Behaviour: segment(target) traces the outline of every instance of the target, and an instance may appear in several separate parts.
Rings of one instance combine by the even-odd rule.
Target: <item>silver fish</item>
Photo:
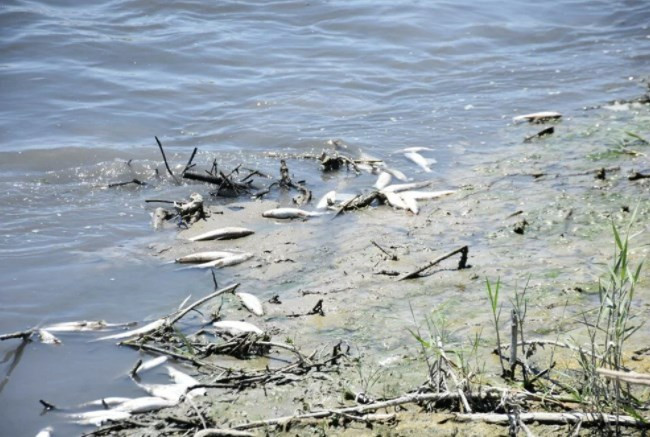
[[[187,390],[187,386],[182,384],[152,384],[138,383],[136,380],[136,384],[146,392],[155,397],[157,397],[172,401],[178,402],[181,397],[185,395]]]
[[[239,227],[227,227],[206,232],[193,237],[188,238],[191,241],[220,240],[235,239],[244,237],[250,235],[254,233],[254,231],[245,228]]]
[[[74,414],[67,416],[75,420],[75,423],[82,425],[91,425],[100,426],[108,421],[117,421],[129,418],[131,414],[125,411],[105,410],[100,410],[94,411]]]
[[[390,185],[384,188],[381,192],[393,192],[397,193],[398,192],[410,190],[427,187],[427,186],[431,185],[432,181],[426,181],[424,182],[419,182],[403,184],[396,184]]]
[[[378,178],[375,184],[374,183],[374,187],[380,190],[384,188],[389,185],[392,179],[392,175],[389,173],[385,171],[381,171],[378,176]]]
[[[417,215],[419,212],[419,207],[416,199],[408,194],[408,192],[403,192],[405,193],[400,193],[400,196],[403,200],[406,205],[408,210],[410,210],[413,214]]]
[[[197,264],[191,267],[202,268],[218,268],[232,266],[242,263],[248,260],[254,256],[250,253],[243,253],[220,259],[200,264]]]
[[[514,117],[513,120],[514,123],[521,123],[525,122],[534,123],[543,123],[547,121],[554,120],[561,118],[562,114],[552,111],[543,111],[534,113],[526,114]]]
[[[58,345],[62,344],[61,340],[56,337],[52,334],[44,329],[39,329],[37,332],[40,341],[44,344],[51,344]]]
[[[407,205],[399,194],[391,192],[384,192],[383,194],[385,195],[386,199],[391,206],[401,209],[409,209]]]
[[[108,323],[102,320],[96,321],[84,321],[63,322],[50,325],[44,328],[48,331],[55,332],[75,332],[96,331],[109,329],[129,326],[133,323]]]
[[[37,433],[35,437],[51,437],[51,433],[53,432],[53,428],[50,426],[47,427],[41,430]]]
[[[235,294],[241,301],[242,303],[249,311],[258,316],[263,316],[264,312],[262,304],[260,300],[255,296],[251,294],[243,292],[239,292]]]
[[[434,159],[429,159],[425,158],[417,152],[406,152],[404,156],[422,168],[426,172],[432,172],[430,165],[438,162]]]
[[[140,328],[120,333],[102,337],[96,340],[122,339],[144,334],[151,332],[163,326],[166,322],[166,318],[161,318],[150,323]]]
[[[455,193],[455,190],[443,190],[441,191],[426,192],[424,191],[406,191],[401,193],[402,197],[408,196],[413,198],[416,200],[427,200],[436,198]]]
[[[218,331],[227,333],[234,336],[239,335],[245,333],[254,333],[260,335],[264,333],[261,329],[250,323],[241,321],[219,321],[212,324]]]
[[[427,147],[410,147],[408,148],[402,149],[398,152],[407,153],[418,153],[424,151],[431,151],[435,150]]]
[[[142,363],[137,369],[136,374],[139,374],[140,372],[144,372],[159,366],[167,361],[168,357],[166,356],[161,356],[149,360]]]
[[[224,251],[210,251],[208,252],[199,252],[180,257],[175,260],[178,263],[198,263],[214,261],[220,259],[236,255],[236,253]]]
[[[190,387],[200,384],[198,380],[193,377],[182,372],[170,366],[165,367],[171,379],[178,385],[184,386],[186,390]],[[185,394],[190,397],[203,396],[206,394],[206,388],[197,388]]]
[[[407,181],[408,179],[406,175],[402,172],[396,169],[392,169],[387,167],[382,170],[390,174],[397,179],[403,181]]]
[[[336,191],[330,191],[324,195],[319,201],[316,207],[318,209],[324,209],[334,204],[336,200]]]
[[[262,212],[262,216],[266,218],[283,219],[291,219],[302,218],[304,219],[315,216],[321,215],[324,213],[311,212],[295,208],[277,208]]]
[[[155,411],[165,408],[171,407],[177,404],[178,401],[166,399],[159,397],[152,396],[148,397],[143,397],[131,399],[119,405],[110,411],[116,411],[125,412],[133,414]]]

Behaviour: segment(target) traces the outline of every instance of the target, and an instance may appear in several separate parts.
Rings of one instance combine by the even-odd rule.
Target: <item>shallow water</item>
[[[419,179],[426,176],[394,150],[405,147],[428,146],[437,160],[434,177],[441,185],[470,180],[472,167],[493,159],[493,153],[519,149],[523,131],[508,126],[513,115],[540,110],[556,110],[567,114],[584,130],[597,125],[582,108],[640,95],[650,60],[650,5],[645,2],[618,1],[528,2],[238,2],[177,2],[163,6],[144,1],[112,0],[81,7],[77,2],[9,1],[0,6],[0,51],[0,203],[4,212],[0,224],[0,334],[69,319],[145,320],[170,312],[190,293],[197,297],[212,288],[209,276],[176,270],[152,257],[148,245],[173,240],[175,232],[152,233],[144,198],[181,199],[203,186],[179,186],[154,178],[154,169],[165,172],[152,136],[159,135],[177,171],[197,146],[201,151],[194,162],[208,166],[215,156],[225,169],[241,164],[276,174],[278,160],[265,158],[264,152],[320,151],[328,139],[341,138]],[[39,416],[38,398],[67,406],[107,395],[135,395],[137,391],[124,375],[136,359],[136,353],[104,343],[89,343],[86,336],[62,335],[63,347],[29,344],[0,393],[0,435],[31,435],[50,423],[62,435],[81,433],[58,415]],[[357,180],[321,176],[312,161],[290,161],[296,179],[305,178],[318,195],[349,182],[351,190],[373,184],[370,175]],[[627,123],[635,117],[628,112],[607,112],[596,115],[600,123]],[[150,187],[106,190],[106,184],[135,178],[150,182]],[[566,138],[566,147],[579,148],[586,135]],[[17,343],[3,342],[0,353],[12,354]],[[2,364],[3,375],[10,371],[10,355]],[[224,272],[224,283],[233,273]]]

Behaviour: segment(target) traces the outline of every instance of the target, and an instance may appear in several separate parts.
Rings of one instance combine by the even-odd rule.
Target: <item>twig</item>
[[[528,423],[536,422],[547,425],[552,424],[574,424],[581,423],[585,426],[599,426],[605,423],[610,423],[639,428],[650,428],[650,423],[641,421],[629,416],[624,416],[609,414],[587,413],[580,412],[566,413],[555,413],[540,412],[536,413],[523,413],[519,415],[521,422]],[[511,415],[505,414],[481,413],[473,414],[455,414],[454,421],[463,422],[480,421],[493,424],[505,425],[509,425]]]
[[[202,414],[199,410],[196,405],[192,400],[190,396],[186,396],[185,399],[191,406],[198,416],[201,422],[203,429],[207,429],[207,425],[204,418]]]
[[[125,182],[113,183],[110,184],[106,187],[111,188],[133,184],[144,186],[148,185],[147,183],[134,178],[133,180]]]
[[[174,324],[188,313],[205,302],[218,296],[225,293],[232,292],[241,284],[237,283],[229,286],[215,292],[193,303],[184,309],[180,311],[166,323],[169,327]]]
[[[377,243],[375,241],[371,241],[371,243],[375,246],[382,252],[387,256],[393,261],[397,261],[398,259],[397,255],[393,254],[391,254],[383,248]]]
[[[165,165],[168,172],[171,176],[177,185],[179,182],[175,176],[170,168],[168,163],[166,157],[163,147],[160,141],[156,135],[155,139],[161,152],[164,162]]]
[[[524,140],[525,143],[531,142],[533,139],[542,138],[542,137],[550,135],[554,133],[554,127],[550,127],[546,128],[539,132],[533,135],[526,137]]]
[[[532,340],[528,340],[524,342],[518,342],[516,346],[546,345],[550,345],[568,349],[580,353],[584,353],[587,355],[592,355],[588,350],[565,343],[563,343],[551,340],[537,339]],[[498,349],[506,349],[512,346],[509,344],[501,344]],[[598,359],[603,359],[603,357],[599,355],[594,355]],[[497,348],[492,352],[498,353]]]
[[[34,330],[29,330],[0,335],[0,341],[2,341],[17,338],[21,338],[24,340],[28,340],[34,332]]]
[[[138,370],[142,364],[142,359],[139,359],[130,371],[129,374],[132,379],[135,379]]]
[[[165,200],[153,199],[148,199],[144,201],[146,202],[144,203],[157,203],[174,204],[179,203],[181,202]]]
[[[643,174],[639,172],[635,172],[634,174],[629,176],[628,179],[628,180],[633,181],[650,178],[650,174]]]
[[[646,374],[634,372],[626,372],[618,371],[602,368],[597,368],[596,372],[606,378],[618,380],[634,384],[650,386],[650,374]]]
[[[468,253],[469,249],[467,245],[460,248],[446,254],[432,261],[426,265],[410,273],[404,275],[398,278],[398,281],[419,277],[422,272],[434,266],[444,260],[456,254],[461,253],[461,258],[458,265],[458,270],[468,268],[467,261]]]
[[[183,174],[189,169],[196,154],[198,150],[199,149],[195,147],[186,165],[181,173],[182,174]]]

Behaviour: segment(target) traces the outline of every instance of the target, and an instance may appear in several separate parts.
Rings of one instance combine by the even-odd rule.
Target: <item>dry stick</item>
[[[461,399],[463,406],[467,412],[471,413],[472,411],[471,407],[470,407],[466,397],[458,380],[455,373],[452,369],[452,363],[445,354],[441,339],[437,338],[439,353],[441,357],[445,360],[449,368],[449,373],[455,384],[460,399]],[[442,371],[439,367],[438,372]]]
[[[619,416],[611,414],[601,414],[577,412],[571,413],[554,413],[541,412],[537,413],[523,413],[519,415],[521,421],[525,423],[537,422],[546,425],[557,424],[561,425],[581,423],[586,426],[592,425],[599,426],[605,423],[614,423],[619,425],[640,428],[650,428],[650,423],[646,422],[642,422],[630,416]],[[454,420],[461,422],[465,422],[480,421],[493,424],[504,425],[509,425],[511,415],[505,414],[479,413],[473,414],[456,414]]]
[[[650,374],[646,374],[634,372],[626,372],[618,371],[602,368],[597,368],[596,372],[606,378],[618,380],[634,384],[650,386]]]
[[[155,139],[161,152],[164,162],[165,165],[168,172],[176,183],[177,184],[179,184],[179,182],[173,173],[168,164],[164,150],[162,145],[159,139],[155,135]]]
[[[142,359],[139,359],[134,366],[130,371],[129,374],[132,379],[135,379],[137,372],[142,364],[143,363]]]
[[[189,169],[196,154],[198,150],[199,149],[195,147],[186,165],[181,173],[182,174],[183,174]]]
[[[204,429],[206,429],[207,425],[204,418],[202,414],[199,410],[196,405],[189,396],[186,396],[185,399],[191,406],[198,416]]]
[[[639,172],[635,172],[634,174],[629,176],[627,180],[634,181],[642,179],[650,178],[650,174],[643,174]]]
[[[147,183],[134,178],[133,180],[125,182],[114,183],[108,184],[107,188],[111,188],[133,184],[144,186],[148,185]]]
[[[217,291],[195,302],[176,314],[176,315],[167,322],[167,326],[171,326],[195,308],[199,306],[209,300],[219,296],[228,292],[233,292],[241,283],[236,283]]]
[[[144,201],[146,202],[144,203],[160,203],[171,204],[182,203],[180,202],[167,200],[153,199],[148,199]]]
[[[189,362],[194,365],[198,367],[202,367],[215,369],[220,370],[231,370],[227,368],[213,363],[205,362],[192,357],[191,357],[144,343],[138,343],[131,341],[125,341],[118,344],[122,345],[132,347],[169,356],[176,359]]]
[[[568,349],[580,353],[584,353],[591,356],[592,354],[591,352],[587,350],[580,347],[572,346],[572,345],[551,340],[537,339],[532,340],[528,340],[524,342],[518,342],[516,346],[546,345],[550,345]],[[509,344],[500,344],[499,349],[506,349],[512,346]],[[593,355],[596,358],[601,360],[604,358],[599,355]],[[496,348],[493,353],[499,353]]]
[[[249,432],[226,429],[210,428],[199,431],[193,435],[196,437],[253,437],[256,435]]]
[[[513,379],[515,375],[515,369],[517,362],[517,350],[518,328],[518,319],[517,314],[515,309],[512,309],[511,316],[511,342],[509,363],[510,367],[510,375]]]
[[[396,255],[392,254],[391,254],[383,248],[377,243],[375,241],[371,241],[371,243],[375,246],[392,260],[397,262],[398,258]]]
[[[462,269],[467,268],[467,258],[469,249],[467,245],[466,245],[434,260],[423,267],[418,269],[413,272],[404,275],[398,278],[398,281],[414,278],[419,276],[421,272],[422,272],[434,266],[444,260],[456,254],[461,253],[461,258],[459,262],[458,269]]]
[[[27,340],[33,333],[35,331],[30,329],[25,331],[16,332],[8,334],[0,335],[0,341],[2,341],[17,338],[22,338],[23,340]]]

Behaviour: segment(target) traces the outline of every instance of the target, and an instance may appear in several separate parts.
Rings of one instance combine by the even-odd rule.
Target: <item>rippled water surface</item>
[[[493,151],[521,142],[505,129],[513,115],[544,109],[572,113],[618,98],[631,98],[641,94],[640,80],[650,72],[650,3],[639,1],[480,1],[443,2],[329,1],[154,2],[138,0],[95,1],[89,3],[5,0],[0,6],[0,264],[0,334],[54,321],[84,319],[141,320],[165,314],[191,292],[200,294],[210,287],[208,280],[186,287],[187,277],[151,258],[147,245],[173,237],[173,233],[152,234],[144,198],[184,198],[195,188],[159,182],[155,188],[107,190],[105,184],[137,178],[152,180],[155,168],[163,169],[153,136],[161,138],[176,167],[182,166],[194,146],[201,149],[196,161],[206,164],[216,155],[226,168],[242,162],[275,172],[276,163],[262,157],[265,151],[305,152],[320,149],[328,139],[339,138],[389,162],[395,149],[412,146],[434,147],[440,177],[478,162]],[[0,435],[31,435],[52,422],[64,435],[81,431],[39,413],[38,399],[55,399],[64,406],[103,396],[137,394],[121,375],[134,363],[132,352],[74,337],[64,338],[65,348],[27,347],[15,369],[10,369],[16,344],[0,344],[3,375],[10,374],[0,387]],[[296,162],[292,170],[306,178],[315,178],[313,164]],[[402,168],[417,174],[418,170],[401,159]]]

